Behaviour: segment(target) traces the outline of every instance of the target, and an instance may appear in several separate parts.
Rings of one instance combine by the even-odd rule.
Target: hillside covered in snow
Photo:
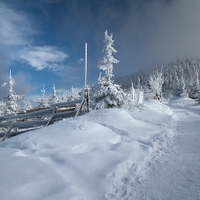
[[[199,142],[200,138],[197,134],[199,127],[200,106],[193,100],[186,98],[174,98],[164,104],[151,100],[132,108],[128,110],[118,108],[92,111],[85,115],[75,118],[70,118],[47,127],[17,136],[0,143],[0,178],[1,182],[0,187],[0,193],[1,199],[30,199],[34,200],[39,199],[95,200],[112,199],[196,199],[200,198],[200,193],[197,187],[200,183],[199,173],[194,175],[197,177],[193,179],[194,173],[200,170],[199,148],[189,154],[194,141]],[[169,188],[170,182],[170,176],[177,176],[173,170],[179,170],[178,182],[172,184],[174,188]],[[171,164],[166,159],[174,159],[174,152],[176,152],[176,165],[171,167],[169,172],[164,169]],[[191,155],[197,163],[184,163],[180,161],[188,156],[188,162],[190,162]],[[182,141],[176,138],[190,137],[191,134],[197,138],[192,141],[186,139]],[[155,176],[163,169],[162,175],[165,179]],[[177,149],[181,145],[181,150]],[[157,192],[158,185],[160,188]]]
[[[115,81],[122,86],[123,89],[128,89],[130,88],[132,83],[133,83],[134,87],[140,89],[140,86],[146,93],[150,89],[149,78],[156,70],[163,73],[164,81],[162,87],[163,96],[167,97],[168,98],[172,96],[187,96],[194,99],[197,99],[200,89],[199,81],[200,79],[200,59],[198,58],[189,58],[187,59],[179,59],[156,68],[142,70],[128,75],[123,77],[118,78],[117,77]]]

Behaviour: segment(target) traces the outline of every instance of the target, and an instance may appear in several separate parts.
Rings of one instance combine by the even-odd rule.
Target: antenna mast
[[[85,43],[85,87],[87,87],[87,43]]]

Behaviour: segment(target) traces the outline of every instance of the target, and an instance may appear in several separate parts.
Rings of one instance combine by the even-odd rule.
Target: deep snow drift
[[[142,199],[137,192],[144,185],[148,183],[148,179],[152,176],[152,169],[156,167],[160,160],[174,148],[173,138],[177,135],[177,123],[179,119],[169,107],[156,101],[148,101],[129,110],[119,109],[111,109],[96,111],[92,111],[86,115],[56,123],[53,125],[17,136],[0,143],[0,195],[1,199],[59,199],[76,200],[131,199]],[[188,110],[179,115],[186,115]],[[168,105],[172,107],[173,102]],[[173,101],[177,103],[177,99]]]

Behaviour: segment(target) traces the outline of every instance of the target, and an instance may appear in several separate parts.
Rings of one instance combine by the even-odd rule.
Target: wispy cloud
[[[24,62],[25,62],[29,65],[37,70],[41,70],[46,69],[54,71],[60,70],[64,66],[60,63],[62,62],[69,56],[65,53],[61,51],[57,48],[53,46],[37,46],[35,47],[24,48],[24,49],[20,51],[19,59]]]
[[[14,10],[7,5],[4,4],[0,2],[0,27],[0,44],[4,46],[18,46],[30,44],[29,36],[35,34],[36,32],[37,31],[32,28],[27,16],[26,17],[24,13],[23,15],[15,10]]]
[[[79,63],[80,64],[84,62],[84,58],[79,58],[78,60],[77,58],[77,63]]]

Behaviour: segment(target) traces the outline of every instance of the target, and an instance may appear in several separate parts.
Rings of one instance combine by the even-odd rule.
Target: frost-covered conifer
[[[135,90],[133,84],[133,82],[131,86],[132,97],[133,103],[135,99]]]
[[[26,97],[25,99],[24,97],[23,104],[23,110],[24,112],[28,110],[32,109],[32,105],[28,97]]]
[[[184,73],[183,75],[183,69],[181,69],[181,77],[179,83],[180,83],[180,87],[178,93],[179,96],[184,97],[188,97],[188,94],[186,88],[185,82],[183,77]]]
[[[6,98],[5,96],[5,107],[4,114],[7,115],[11,115],[16,114],[20,109],[20,105],[19,107],[18,100],[23,96],[21,95],[16,95],[13,89],[16,84],[16,83],[13,77],[12,78],[11,69],[10,72],[9,76],[7,80],[8,81],[4,83],[0,86],[3,87],[7,86],[8,94]]]
[[[45,93],[46,91],[44,85],[43,88],[41,91],[42,93],[42,97],[38,97],[37,100],[36,107],[41,108],[49,107],[49,103],[47,97],[46,99]]]
[[[105,58],[101,59],[99,63],[98,68],[104,71],[105,72],[105,76],[100,75],[98,79],[98,84],[92,89],[91,94],[94,95],[90,98],[94,99],[94,107],[97,109],[107,108],[114,107],[122,107],[125,103],[125,97],[126,95],[121,88],[121,86],[113,83],[112,79],[113,75],[113,65],[114,63],[118,63],[119,61],[112,56],[112,53],[116,53],[117,51],[112,47],[114,40],[111,38],[113,38],[113,34],[112,33],[109,37],[108,32],[106,29],[105,33],[105,37],[104,41],[105,45],[103,49],[104,54],[105,52]]]
[[[56,88],[54,84],[53,84],[52,88],[52,92],[51,96],[49,100],[50,104],[54,104],[58,102],[59,100],[56,93]]]
[[[149,78],[149,80],[150,88],[153,99],[155,99],[161,101],[162,95],[162,86],[164,82],[164,80],[162,70],[161,71],[161,72],[156,71],[151,74]]]
[[[117,107],[123,107],[125,104],[126,99],[126,95],[121,88],[121,86],[113,83],[114,82],[108,82],[103,80],[97,84],[92,90],[93,97],[95,102],[95,108],[98,109],[108,108]]]
[[[75,89],[72,85],[71,90],[69,94],[69,98],[68,101],[72,101],[80,99],[80,96],[79,91],[76,87]]]
[[[111,80],[111,79],[113,76],[113,64],[120,62],[112,56],[112,54],[118,52],[112,47],[114,40],[111,38],[113,38],[113,34],[112,33],[109,37],[108,32],[106,29],[105,33],[105,37],[104,41],[105,45],[103,49],[103,51],[105,54],[105,56],[101,59],[99,63],[98,68],[104,71],[105,73],[105,77],[107,81]]]
[[[195,99],[198,98],[200,90],[199,79],[199,69],[195,67],[194,70],[194,76],[193,83],[190,89],[190,97]]]
[[[69,90],[64,94],[62,96],[61,101],[63,101],[64,102],[77,100],[81,98],[80,92],[76,87],[75,89],[72,85],[71,90]]]

